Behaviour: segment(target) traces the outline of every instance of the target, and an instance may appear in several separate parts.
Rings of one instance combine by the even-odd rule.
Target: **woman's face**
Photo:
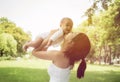
[[[68,41],[72,41],[72,39],[79,33],[75,32],[77,33],[70,32],[70,33],[66,35],[65,40],[65,41],[70,42]]]
[[[71,48],[73,46],[74,42],[71,40],[75,37],[76,33],[71,33],[73,32],[70,33],[66,35],[62,46],[62,50],[66,51],[67,50]]]

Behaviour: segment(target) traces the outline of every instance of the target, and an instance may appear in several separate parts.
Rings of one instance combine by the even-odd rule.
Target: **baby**
[[[63,41],[65,36],[70,32],[71,32],[73,26],[73,22],[70,18],[66,17],[62,19],[60,23],[60,27],[57,29],[52,30],[49,32],[40,34],[39,37],[38,35],[34,41],[30,41],[24,44],[23,49],[26,51],[28,47],[32,47],[39,50],[45,50],[50,46],[59,44]]]

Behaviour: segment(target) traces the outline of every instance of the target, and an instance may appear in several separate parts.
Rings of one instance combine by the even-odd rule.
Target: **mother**
[[[83,33],[70,33],[65,37],[64,42],[61,48],[61,50],[57,51],[59,50],[53,50],[49,51],[51,50],[45,51],[39,51],[36,49],[33,50],[32,54],[37,57],[41,59],[49,60],[53,62],[52,63],[48,69],[48,73],[50,77],[50,81],[48,82],[69,82],[69,78],[71,67],[74,66],[74,63],[79,61],[82,60],[77,70],[77,77],[79,78],[84,77],[84,72],[86,68],[86,65],[85,58],[88,54],[90,50],[90,42],[87,36]]]

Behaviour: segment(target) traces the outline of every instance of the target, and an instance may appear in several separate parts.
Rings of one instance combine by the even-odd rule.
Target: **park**
[[[65,16],[67,16],[74,20],[76,20],[80,23],[78,24],[72,28],[72,32],[77,33],[75,32],[83,33],[87,35],[90,41],[90,45],[91,45],[90,51],[85,59],[87,63],[87,67],[86,69],[84,78],[78,79],[76,76],[78,65],[78,63],[75,64],[73,69],[71,71],[70,78],[70,82],[120,82],[120,0],[88,0],[88,2],[83,4],[82,0],[71,1],[63,0],[65,1],[59,0],[61,1],[54,0],[54,4],[53,2],[48,0],[42,1],[38,1],[31,0],[31,2],[22,0],[19,3],[14,0],[10,4],[8,0],[6,3],[6,0],[1,0],[0,7],[1,12],[0,15],[0,82],[49,82],[48,68],[52,61],[48,61],[37,58],[32,55],[32,48],[29,48],[27,52],[26,53],[23,49],[23,45],[27,42],[33,40],[34,35],[33,31],[36,33],[42,32],[45,30],[51,29],[50,26],[56,24],[56,21]],[[84,10],[85,9],[80,7],[87,7],[87,3],[91,4],[88,8]],[[49,25],[49,27],[45,29],[46,25]],[[76,21],[73,21],[74,24],[76,24]],[[21,8],[21,5],[25,5],[23,6]],[[26,28],[24,25],[25,24],[26,24]],[[26,32],[25,28],[27,29],[27,31]],[[59,45],[61,47],[62,45],[63,44]],[[82,16],[81,12],[83,12]],[[79,21],[77,20],[81,20],[81,22]],[[69,1],[70,4],[68,4]],[[76,15],[81,15],[79,16]]]

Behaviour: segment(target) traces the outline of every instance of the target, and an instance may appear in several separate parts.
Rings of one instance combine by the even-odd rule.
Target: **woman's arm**
[[[60,52],[55,50],[49,51],[38,51],[34,49],[32,52],[32,56],[33,54],[36,58],[37,57],[41,59],[48,60],[53,60],[54,61],[59,53]]]

